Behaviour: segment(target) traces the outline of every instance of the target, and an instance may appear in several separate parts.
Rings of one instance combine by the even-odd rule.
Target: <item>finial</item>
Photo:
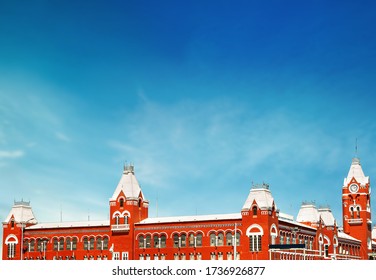
[[[355,150],[355,156],[357,159],[358,155],[358,150],[357,139],[356,137]]]

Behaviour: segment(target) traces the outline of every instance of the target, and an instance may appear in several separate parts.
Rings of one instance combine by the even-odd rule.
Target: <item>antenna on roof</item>
[[[358,150],[357,139],[356,137],[355,150],[355,156],[357,159],[358,155]]]

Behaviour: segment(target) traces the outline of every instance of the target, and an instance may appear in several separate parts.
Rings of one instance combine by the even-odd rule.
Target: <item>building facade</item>
[[[10,212],[3,223],[3,260],[56,260],[231,260],[235,259],[258,260],[277,260],[374,259],[376,255],[376,228],[372,228],[370,195],[371,191],[369,178],[364,175],[359,159],[354,157],[342,188],[342,203],[343,209],[342,220],[343,228],[339,227],[329,207],[318,208],[312,203],[303,203],[296,219],[280,211],[267,184],[253,185],[239,213],[228,214],[162,217],[152,218],[148,217],[149,202],[140,187],[132,165],[125,166],[119,182],[109,202],[110,220],[97,221],[38,223],[29,202],[15,202]]]

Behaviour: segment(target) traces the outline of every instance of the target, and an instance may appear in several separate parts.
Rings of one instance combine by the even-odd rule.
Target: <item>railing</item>
[[[111,228],[112,231],[129,231],[130,229],[130,225],[128,224],[119,224],[115,225],[112,225]]]
[[[359,218],[355,219],[347,219],[348,223],[351,224],[362,224],[363,223],[363,219],[362,218]]]

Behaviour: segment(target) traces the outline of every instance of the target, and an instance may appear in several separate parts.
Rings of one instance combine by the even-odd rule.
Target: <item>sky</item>
[[[108,219],[109,201],[120,179],[124,164],[134,163],[136,175],[146,198],[150,201],[149,217],[163,216],[229,213],[239,213],[253,184],[267,182],[280,212],[296,216],[303,200],[329,206],[341,225],[341,189],[353,157],[358,154],[365,174],[373,179],[376,175],[376,111],[376,42],[375,1],[143,1],[10,1],[0,0],[0,220],[4,221],[15,200],[30,201],[38,222],[93,220]]]

